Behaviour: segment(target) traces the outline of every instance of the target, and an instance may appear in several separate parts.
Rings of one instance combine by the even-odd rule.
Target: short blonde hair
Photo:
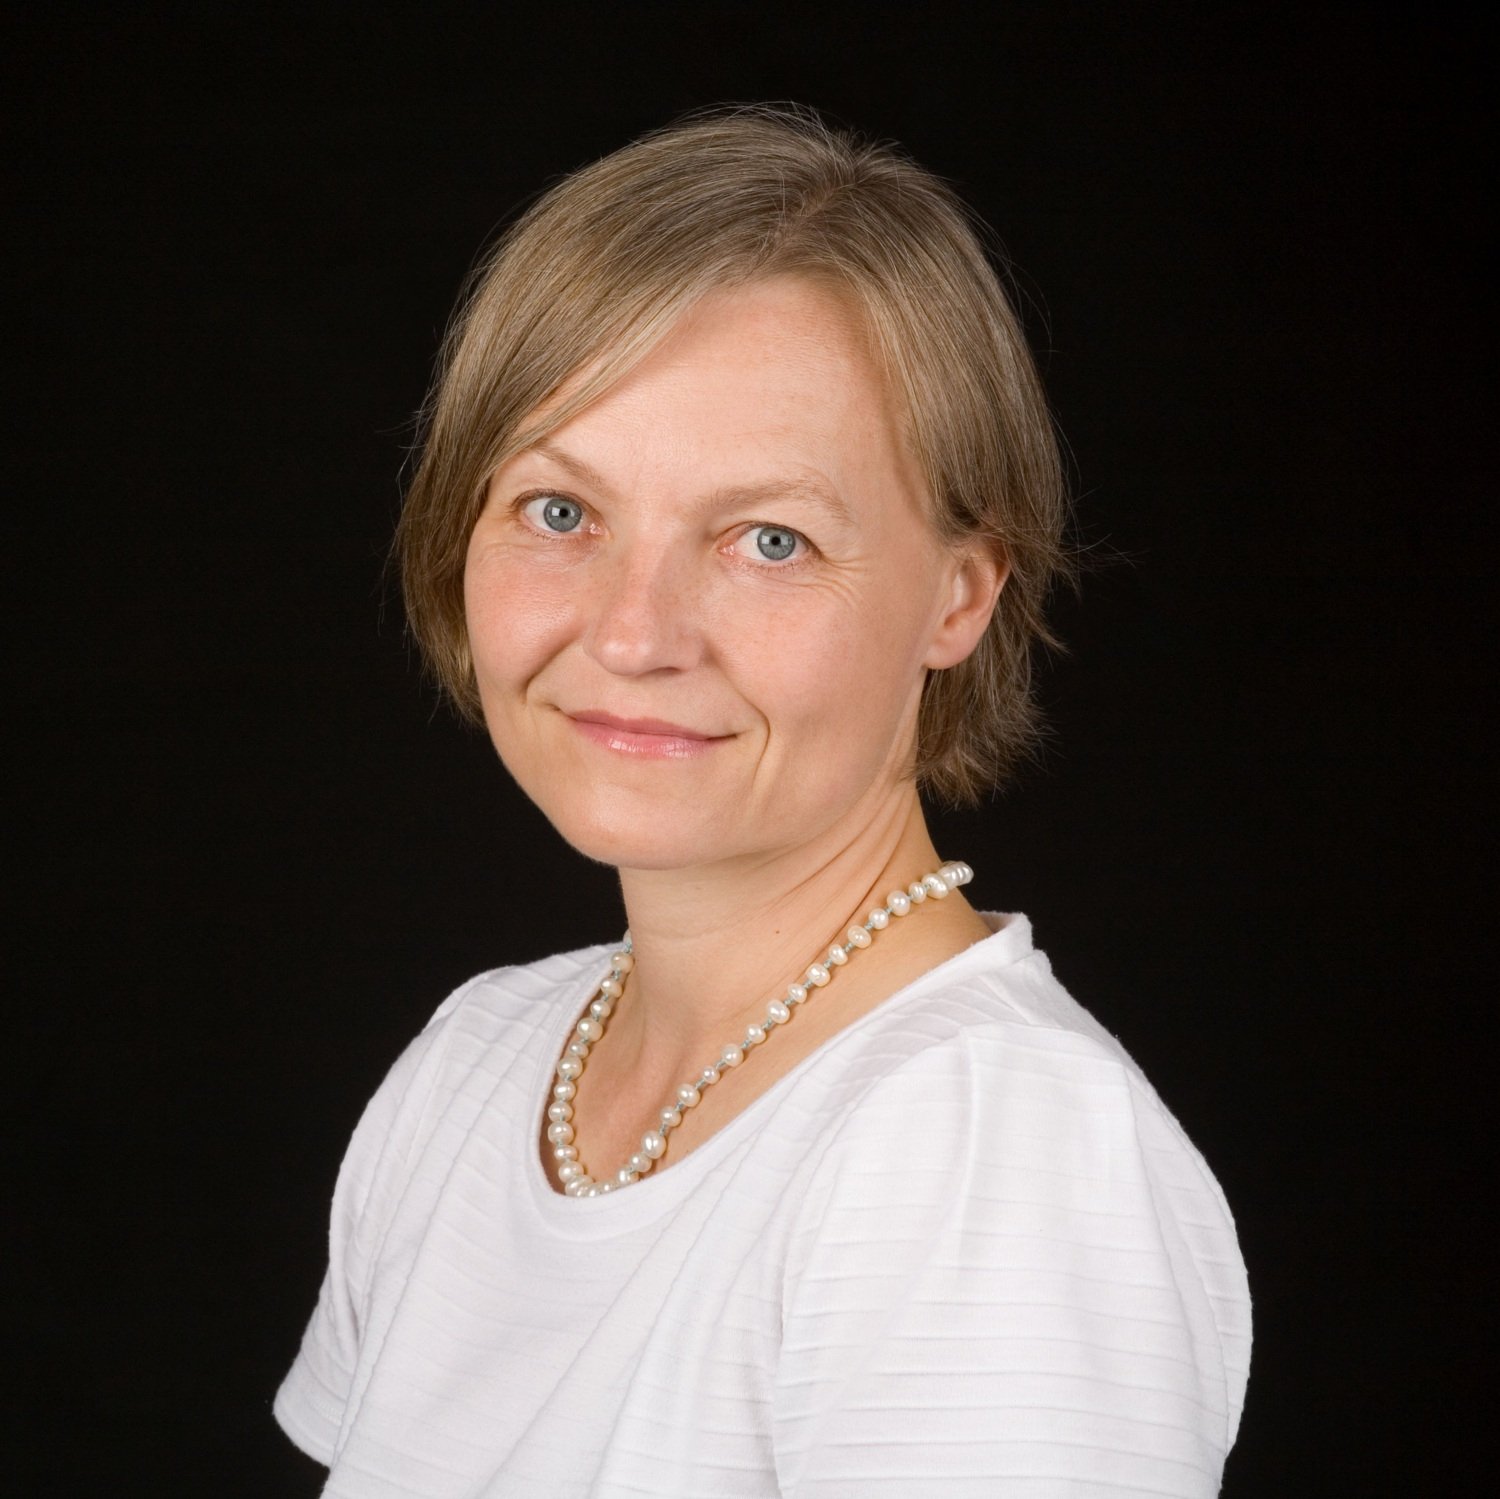
[[[964,205],[948,186],[893,147],[863,141],[792,105],[714,110],[648,135],[554,185],[509,228],[477,271],[446,336],[438,376],[426,407],[420,456],[397,529],[396,551],[410,626],[435,677],[464,717],[481,718],[464,616],[463,578],[468,541],[493,471],[581,411],[655,346],[690,305],[711,291],[785,275],[814,279],[841,292],[859,308],[907,414],[906,439],[925,479],[935,528],[951,544],[979,539],[1009,561],[1009,579],[981,644],[963,663],[928,675],[921,700],[914,772],[922,789],[951,804],[972,804],[1005,779],[1036,742],[1039,724],[1031,686],[1033,651],[1050,637],[1043,609],[1053,581],[1065,570],[1066,489],[1054,427],[1019,323]],[[586,373],[566,400],[534,415],[565,383]]]

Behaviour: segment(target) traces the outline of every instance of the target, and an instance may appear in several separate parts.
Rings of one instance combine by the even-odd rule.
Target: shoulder
[[[276,1415],[298,1444],[325,1463],[333,1461],[364,1343],[380,1302],[375,1289],[386,1270],[397,1280],[404,1274],[391,1245],[404,1218],[408,1232],[407,1251],[422,1237],[462,1136],[463,1117],[475,1117],[507,1091],[495,1085],[547,1038],[559,1008],[583,999],[608,949],[600,946],[482,973],[452,991],[396,1059],[362,1113],[340,1166],[330,1217],[328,1270],[299,1355],[277,1398]]]
[[[900,1108],[910,1095],[929,1099],[923,1114],[949,1138],[969,1134],[1023,1097],[1063,1097],[1087,1114],[1097,1106],[1109,1114],[1132,1087],[1154,1098],[1149,1085],[1119,1042],[1067,993],[1055,977],[1046,956],[1034,948],[1025,916],[987,916],[996,933],[944,963],[875,1010],[829,1048],[819,1081],[839,1096],[827,1116],[843,1119],[846,1132],[857,1134],[887,1105]]]
[[[357,1212],[365,1205],[374,1179],[398,1180],[423,1147],[439,1115],[455,1099],[478,1086],[483,1093],[518,1060],[546,1042],[562,1008],[582,1003],[591,985],[604,973],[601,964],[611,948],[601,944],[551,956],[528,964],[503,966],[479,973],[450,993],[399,1055],[367,1105],[352,1138],[341,1174]]]
[[[970,1192],[1020,1193],[1023,1179],[1047,1196],[1069,1198],[1082,1208],[1108,1200],[1106,1189],[1136,1197],[1158,1180],[1171,1183],[1159,1206],[1170,1213],[1232,1225],[1219,1185],[1187,1135],[1122,1044],[1062,988],[1044,954],[1032,947],[1025,917],[1008,917],[997,935],[938,968],[870,1018],[829,1070],[828,1087],[842,1095],[830,1110],[829,1155],[844,1168],[867,1157],[872,1170],[893,1137],[903,1139],[903,1154]]]
[[[462,1041],[486,1044],[502,1039],[514,1044],[531,1031],[548,1026],[560,1006],[585,998],[587,992],[604,974],[610,945],[600,944],[554,955],[526,964],[499,967],[479,973],[451,993],[434,1012],[413,1044],[428,1050],[444,1050]]]
[[[502,966],[479,973],[447,995],[408,1047],[407,1066],[420,1066],[423,1061],[454,1061],[472,1057],[476,1049],[522,1047],[533,1032],[548,1029],[560,1007],[583,1001],[591,987],[603,976],[610,945],[601,944],[557,954],[526,964]]]
[[[835,1072],[831,1090],[843,1093],[830,1119],[794,1234],[793,1278],[819,1281],[859,1245],[886,1270],[910,1256],[910,1274],[938,1277],[926,1290],[939,1299],[959,1293],[981,1321],[975,1287],[994,1285],[1001,1300],[1045,1297],[1082,1315],[1181,1323],[1181,1358],[1199,1356],[1218,1368],[1218,1395],[1230,1432],[1237,1423],[1249,1348],[1249,1299],[1232,1216],[1207,1164],[1123,1046],[1064,990],[1022,930],[1008,943],[990,939],[937,970],[873,1016]]]

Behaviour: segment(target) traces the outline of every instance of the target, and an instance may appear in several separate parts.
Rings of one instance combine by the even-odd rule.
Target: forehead
[[[763,482],[819,474],[835,490],[867,488],[874,475],[905,490],[922,488],[904,441],[904,418],[854,299],[803,278],[785,277],[708,293],[688,308],[653,346],[618,374],[609,368],[619,360],[609,353],[578,371],[526,424],[535,433],[531,451],[567,455],[590,468],[690,467],[721,482]],[[769,462],[786,472],[758,473]]]

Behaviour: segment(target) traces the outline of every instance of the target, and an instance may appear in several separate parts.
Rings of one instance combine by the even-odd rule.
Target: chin
[[[649,870],[681,869],[716,862],[741,851],[722,831],[706,825],[691,814],[638,807],[610,812],[605,809],[571,807],[562,812],[540,805],[559,835],[585,858],[618,868]]]

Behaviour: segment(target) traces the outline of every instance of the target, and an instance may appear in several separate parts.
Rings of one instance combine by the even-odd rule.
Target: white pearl
[[[961,861],[950,861],[907,888],[889,893],[885,906],[872,908],[865,923],[850,926],[841,940],[830,946],[825,961],[809,964],[803,982],[790,985],[784,998],[770,1001],[763,1021],[748,1026],[742,1043],[725,1047],[716,1065],[706,1069],[695,1082],[680,1086],[673,1104],[660,1112],[660,1128],[646,1132],[639,1148],[614,1175],[595,1183],[579,1160],[571,1121],[578,1080],[592,1044],[601,1038],[616,999],[623,993],[622,977],[634,968],[633,955],[626,949],[613,955],[611,973],[601,984],[558,1065],[546,1134],[554,1149],[559,1181],[570,1196],[597,1197],[631,1184],[650,1171],[666,1149],[666,1134],[681,1124],[684,1111],[701,1101],[701,1092],[742,1061],[747,1050],[762,1043],[770,1030],[790,1020],[792,1008],[806,1001],[811,987],[821,987],[831,982],[831,968],[845,965],[854,952],[871,946],[871,932],[885,929],[893,915],[903,916],[930,897],[940,900],[973,878],[973,869]]]

